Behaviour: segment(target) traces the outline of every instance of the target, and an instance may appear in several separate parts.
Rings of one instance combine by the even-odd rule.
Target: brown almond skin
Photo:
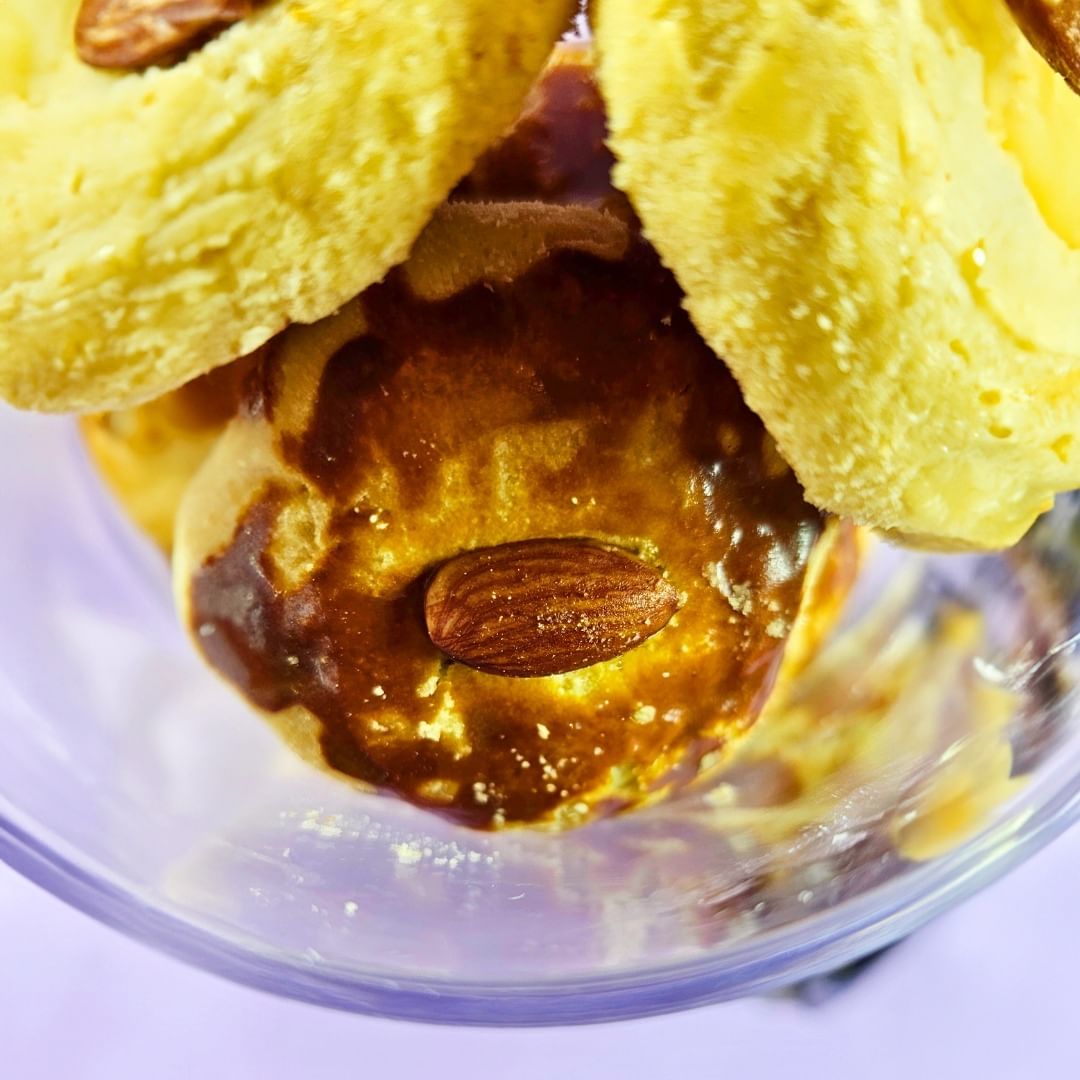
[[[1064,77],[1074,91],[1080,92],[1080,0],[1006,0],[1019,26],[1031,43],[1057,72]]]
[[[531,540],[471,551],[443,564],[432,577],[424,594],[427,631],[433,643],[455,661],[484,672],[514,678],[542,677],[577,670],[624,654],[664,628],[680,605],[677,591],[657,570],[622,550],[582,538]]]
[[[250,15],[255,8],[255,0],[83,0],[75,25],[75,43],[79,57],[89,65],[101,68],[137,71],[156,64],[165,65],[177,61],[208,38]]]

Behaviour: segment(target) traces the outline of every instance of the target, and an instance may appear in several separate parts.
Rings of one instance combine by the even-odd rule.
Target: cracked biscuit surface
[[[0,397],[19,406],[50,411],[111,409],[149,399],[257,347],[290,322],[311,322],[326,315],[401,260],[436,207],[477,156],[509,125],[574,6],[565,0],[400,0],[266,0],[248,17],[172,65],[139,71],[100,71],[79,59],[73,37],[80,0],[6,0],[0,7],[0,376]]]
[[[596,10],[601,79],[609,106],[619,185],[630,194],[649,236],[688,294],[687,307],[706,339],[725,358],[814,503],[913,543],[944,548],[995,548],[1015,542],[1058,492],[1080,486],[1080,324],[1074,315],[1080,290],[1080,101],[1027,44],[1002,0],[751,0],[605,0]]]

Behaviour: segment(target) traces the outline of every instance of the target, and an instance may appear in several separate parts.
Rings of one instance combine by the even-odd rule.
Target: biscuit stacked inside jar
[[[858,567],[857,525],[909,544],[954,550],[1003,547],[1017,540],[1058,491],[1080,486],[1080,342],[1073,313],[1080,286],[1080,52],[1080,6],[1070,0],[835,0],[607,0],[596,8],[596,45],[554,45],[577,7],[571,0],[197,0],[61,0],[42,16],[33,0],[10,0],[0,12],[0,394],[18,407],[82,413],[91,454],[127,509],[173,559],[178,610],[198,649],[310,762],[474,826],[570,825],[660,798],[721,764],[833,621]]]

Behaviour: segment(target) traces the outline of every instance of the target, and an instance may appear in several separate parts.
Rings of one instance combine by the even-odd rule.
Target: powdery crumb
[[[718,562],[712,562],[705,565],[703,572],[707,581],[722,594],[734,611],[748,617],[753,611],[753,599],[751,586],[746,583],[735,583],[730,580],[722,564]]]
[[[409,866],[419,864],[423,858],[423,849],[413,842],[403,842],[392,845],[390,849],[399,864],[405,866]]]
[[[439,674],[434,674],[417,688],[417,696],[421,698],[429,698],[435,695],[439,685],[440,679]]]

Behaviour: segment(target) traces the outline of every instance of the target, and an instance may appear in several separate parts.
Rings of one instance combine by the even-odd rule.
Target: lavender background
[[[184,966],[106,930],[0,866],[0,1077],[12,1080],[168,1080],[201,1076],[234,1080],[320,1080],[324,1077],[556,1080],[560,1078],[678,1080],[682,1077],[872,1078],[882,1080],[948,1076],[986,1080],[1017,1076],[1052,1078],[1076,1075],[1080,896],[1080,829],[1074,829],[1001,882],[901,945],[825,1003],[813,1007],[792,999],[750,1000],[659,1019],[593,1028],[522,1031],[467,1030],[418,1026],[333,1013],[255,993]]]

